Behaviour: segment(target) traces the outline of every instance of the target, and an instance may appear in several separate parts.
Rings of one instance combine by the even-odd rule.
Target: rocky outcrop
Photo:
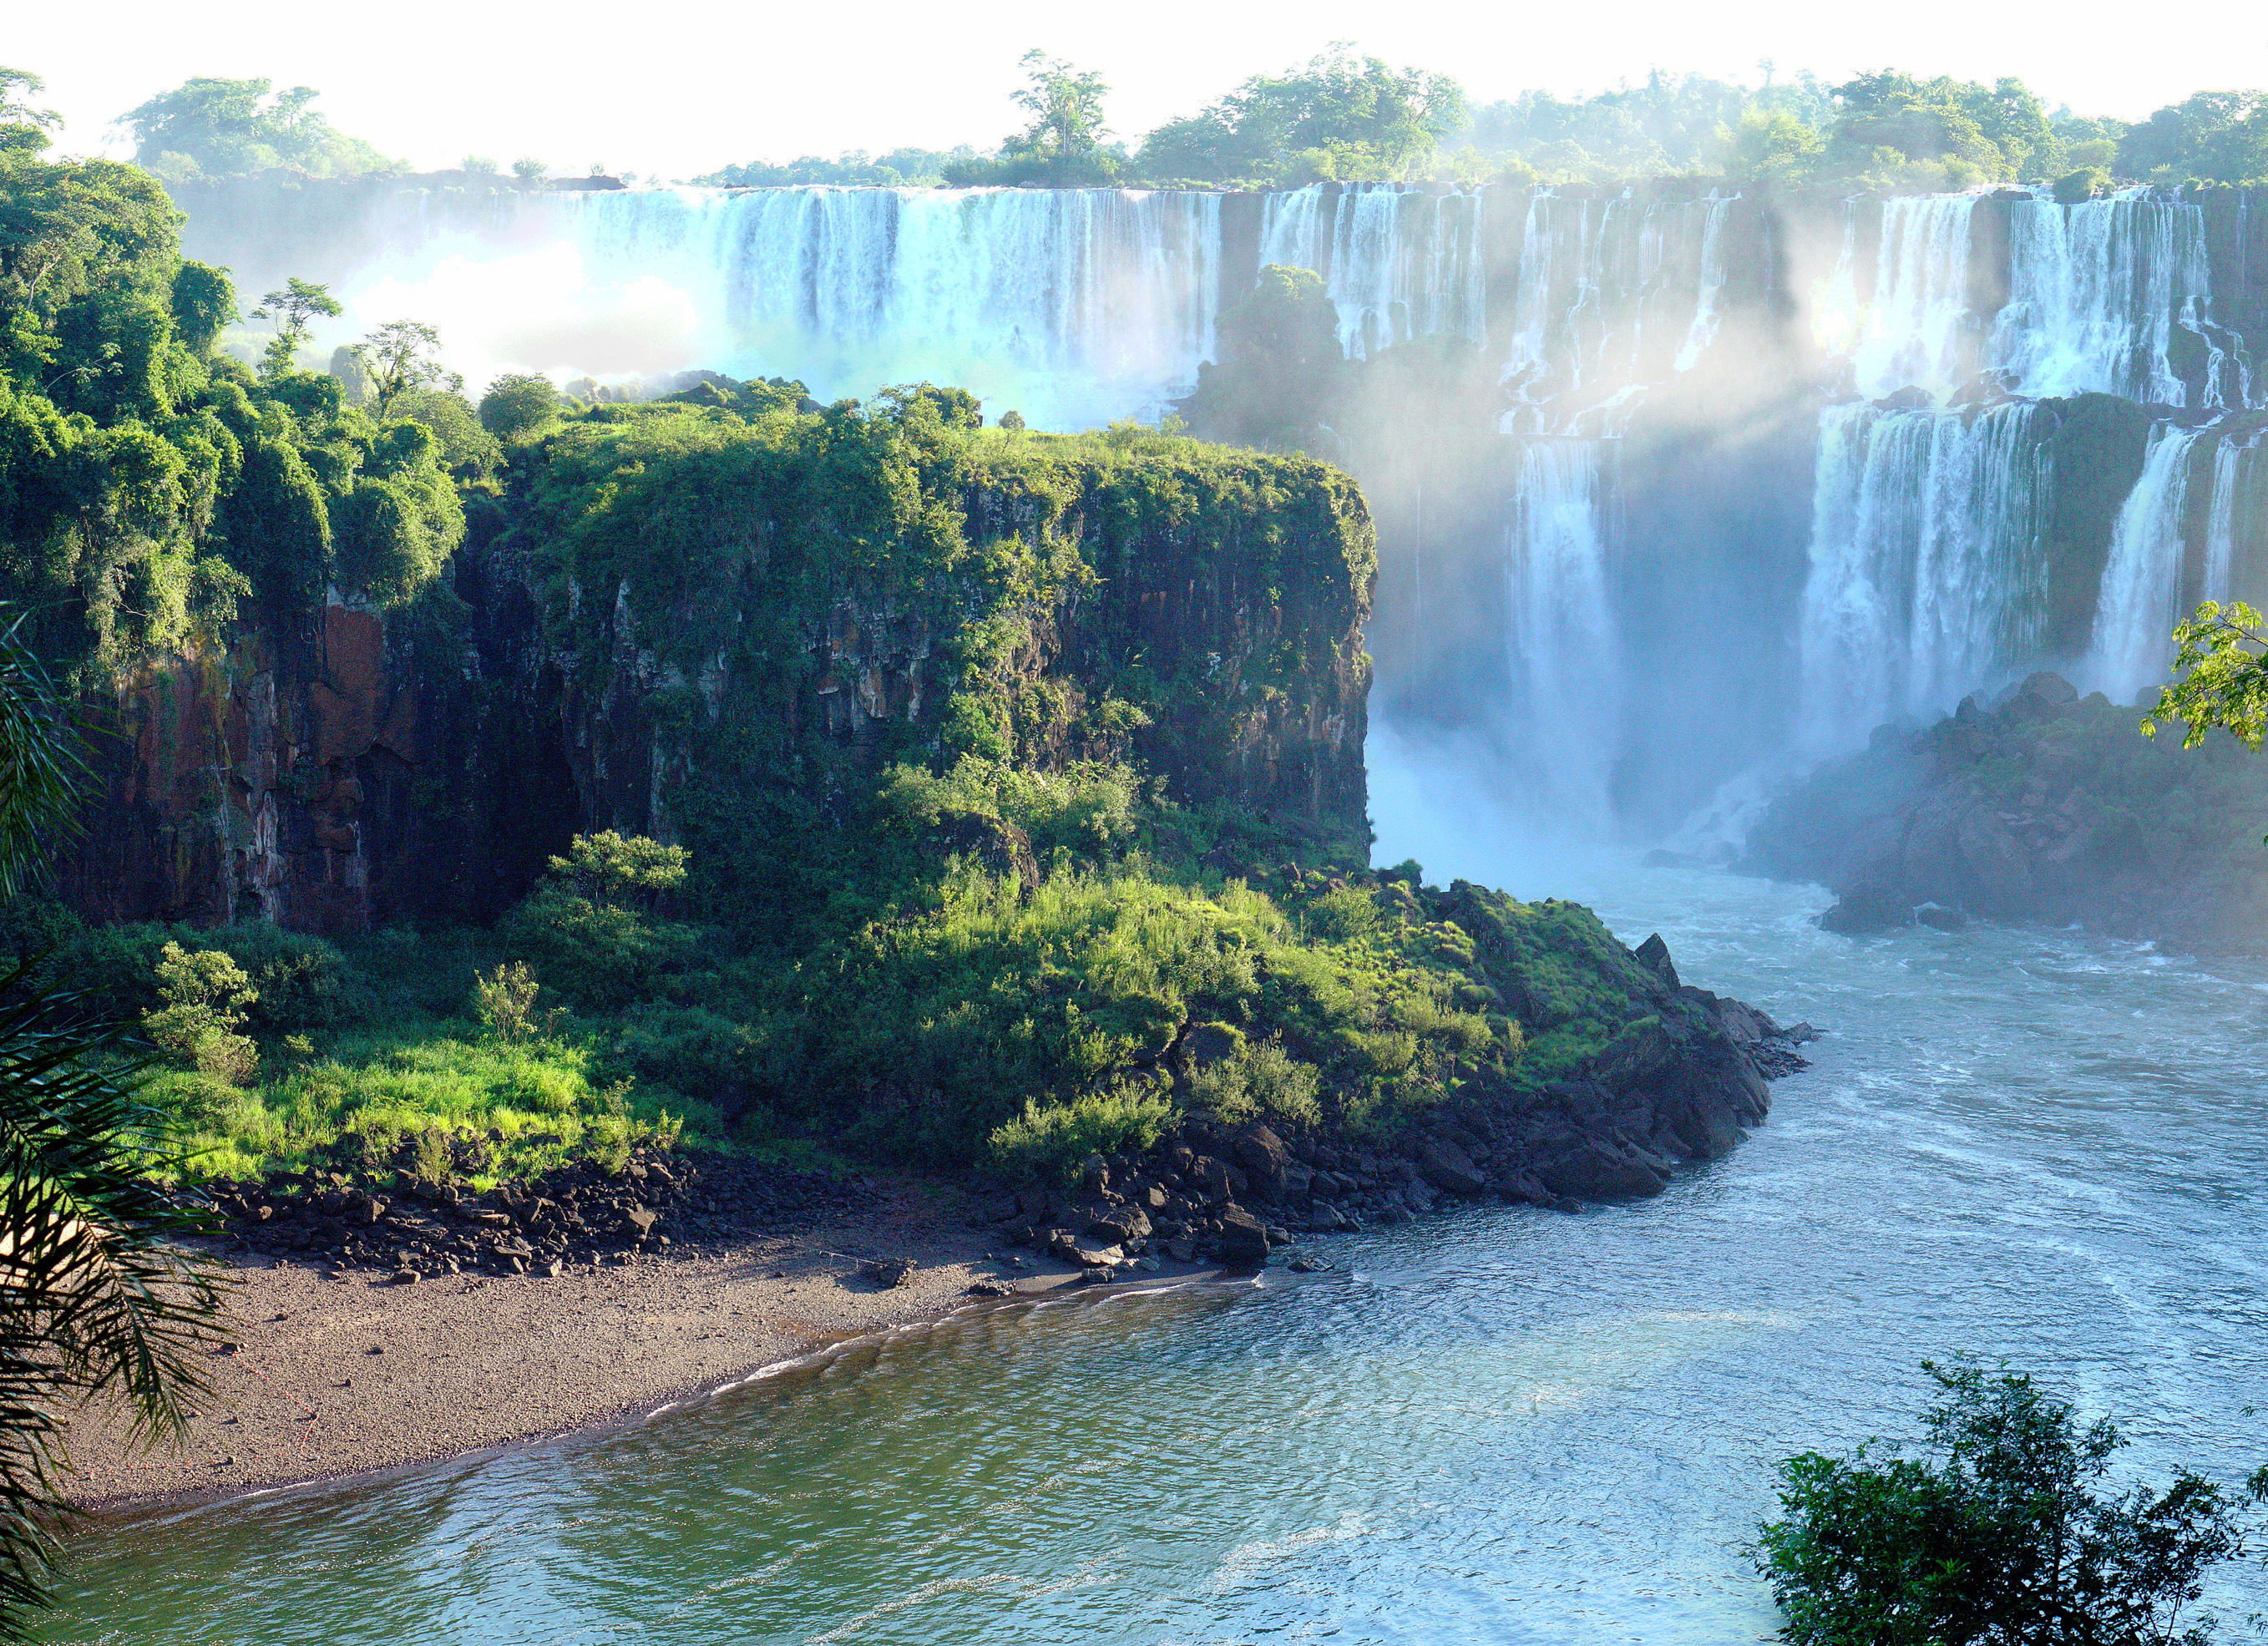
[[[1077,1228],[1108,1247],[1097,1269],[1127,1269],[1145,1251],[1256,1266],[1300,1236],[1399,1222],[1456,1199],[1486,1199],[1576,1210],[1580,1203],[1658,1194],[1681,1168],[1722,1156],[1768,1116],[1770,1081],[1805,1067],[1793,1047],[1812,1036],[1808,1025],[1783,1030],[1754,1008],[1679,983],[1659,936],[1647,941],[1650,1012],[1566,1076],[1535,1083],[1474,1081],[1419,1117],[1391,1143],[1327,1127],[1288,1127],[1279,1121],[1231,1123],[1199,1111],[1145,1151],[1089,1158],[1077,1192],[1039,1186],[1004,1195],[977,1222],[1004,1228],[1012,1242],[1062,1252]]]
[[[2097,693],[2083,700],[2060,675],[2038,672],[1986,706],[1970,698],[1953,715],[1918,734],[1881,729],[1868,749],[1823,767],[1773,804],[1749,837],[1745,867],[1783,878],[1818,881],[1839,897],[1821,924],[1852,934],[1918,924],[1955,930],[1970,917],[2066,925],[2209,945],[2252,942],[2268,910],[2268,860],[2258,838],[2268,816],[2268,764],[2220,733],[2195,751],[2182,749],[2178,724],[2147,740],[2138,734],[2139,708],[2113,705]]]

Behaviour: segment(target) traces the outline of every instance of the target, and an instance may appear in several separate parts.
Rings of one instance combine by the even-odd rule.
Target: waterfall
[[[1260,262],[1313,269],[1321,275],[1337,314],[1339,343],[1350,358],[1364,358],[1395,343],[1446,331],[1480,340],[1484,328],[1486,277],[1478,240],[1483,227],[1482,196],[1469,191],[1428,192],[1394,184],[1315,185],[1267,196],[1263,209]]]
[[[2220,406],[2220,351],[2204,328],[2210,317],[2211,276],[2200,206],[2136,196],[2064,205],[2044,198],[2010,203],[2010,289],[1991,345],[1991,360],[2029,395],[2045,397],[2102,391],[2149,404]],[[2195,393],[2175,368],[2172,353],[2185,333],[2203,366],[2202,388]]]
[[[2085,684],[2119,703],[2131,702],[2141,689],[2163,675],[2173,651],[2169,636],[2177,619],[2191,454],[2198,435],[2162,422],[2153,430],[2142,473],[2119,510],[2098,595],[2091,646],[2082,669]]]
[[[1620,740],[1619,695],[1622,668],[1607,559],[1602,441],[1525,438],[1518,442],[1516,477],[1505,544],[1507,613],[1506,637],[1514,758],[1534,814],[1558,822],[1597,825],[1611,817],[1610,778]]]
[[[2012,401],[1981,411],[1888,410],[1860,402],[1822,411],[1815,478],[1810,564],[1800,615],[1801,725],[1807,743],[1821,750],[1852,742],[1884,720],[1942,711],[2038,650],[2049,569],[2042,529],[2046,461],[2034,405]]]
[[[2225,437],[2216,443],[2210,494],[2206,513],[2206,539],[2202,582],[2202,598],[2225,603],[2232,598],[2238,531],[2237,502],[2240,492],[2240,472],[2245,466],[2251,447]]]
[[[1734,196],[1683,202],[1639,202],[1628,192],[1603,200],[1561,196],[1544,188],[1528,202],[1500,377],[1517,405],[1506,417],[1506,432],[1619,433],[1647,389],[1692,369],[1718,333],[1718,302],[1727,278],[1723,236]]]
[[[1970,310],[1969,290],[1973,196],[1894,197],[1881,202],[1880,240],[1873,298],[1859,319],[1852,358],[1860,395],[1880,398],[1906,386],[1918,386],[1942,398],[1972,374],[1974,317]],[[1846,254],[1859,228],[1855,212],[1846,218]]]
[[[1712,199],[1707,205],[1700,246],[1697,290],[1693,318],[1675,365],[1680,373],[1690,371],[1716,336],[1719,322],[1716,306],[1726,280],[1722,233],[1732,199]]]

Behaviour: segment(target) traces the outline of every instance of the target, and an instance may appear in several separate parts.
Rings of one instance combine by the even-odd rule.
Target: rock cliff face
[[[1025,485],[950,487],[927,500],[976,553],[949,567],[900,564],[884,576],[830,570],[740,541],[670,557],[669,590],[656,598],[652,570],[578,559],[523,498],[529,474],[451,565],[449,590],[390,614],[338,603],[244,623],[224,648],[152,661],[93,705],[104,790],[60,867],[65,898],[90,918],[217,923],[261,917],[311,932],[494,919],[578,829],[609,827],[672,836],[672,801],[689,780],[795,791],[812,806],[834,808],[886,759],[933,757],[973,712],[1008,757],[1039,768],[1129,745],[1183,802],[1224,800],[1344,837],[1366,827],[1364,621],[1371,569],[1368,518],[1351,484],[1318,465],[1258,457],[1220,460],[1239,484],[1216,489],[1205,520],[1145,519],[1114,466],[1082,460],[1049,465],[1044,500]],[[1170,463],[1143,482],[1170,495]]]
[[[2039,672],[1987,707],[1968,698],[1954,715],[1916,734],[1881,728],[1868,749],[1825,766],[1773,805],[1749,838],[1747,866],[1762,873],[1825,883],[1843,899],[1822,923],[1855,933],[1915,923],[1955,926],[1969,916],[2066,925],[2209,945],[2254,941],[2268,908],[2268,855],[2259,838],[2268,817],[2268,764],[2219,733],[2195,752],[2182,749],[2177,728],[2146,741],[2137,734],[2139,709],[2110,705],[2098,693],[2082,701],[2061,676]]]

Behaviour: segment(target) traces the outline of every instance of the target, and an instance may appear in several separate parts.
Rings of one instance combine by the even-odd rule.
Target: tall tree
[[[439,360],[440,341],[437,329],[423,322],[406,319],[387,323],[368,334],[358,350],[370,377],[372,413],[382,421],[389,416],[403,395],[412,389],[439,388],[453,393],[462,390],[462,377],[446,368]]]
[[[251,318],[274,321],[278,329],[264,351],[262,374],[272,379],[296,369],[298,352],[316,317],[338,317],[343,309],[324,284],[291,277],[284,286],[265,295],[259,306],[251,311]]]

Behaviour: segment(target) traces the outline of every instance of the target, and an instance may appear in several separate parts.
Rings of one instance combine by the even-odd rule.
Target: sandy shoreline
[[[1012,1266],[998,1236],[973,1230],[912,1188],[886,1216],[792,1237],[759,1238],[700,1252],[574,1268],[558,1277],[449,1276],[401,1287],[361,1271],[339,1275],[261,1260],[234,1273],[235,1353],[213,1356],[207,1367],[212,1388],[179,1446],[135,1452],[114,1412],[83,1413],[70,1433],[73,1500],[94,1512],[221,1498],[255,1490],[379,1471],[541,1439],[635,1417],[840,1340],[946,1311],[981,1280],[1035,1291],[1067,1285],[1076,1272],[1070,1265],[1022,1252]],[[869,1257],[909,1257],[917,1266],[908,1284],[886,1289],[860,1273]]]

